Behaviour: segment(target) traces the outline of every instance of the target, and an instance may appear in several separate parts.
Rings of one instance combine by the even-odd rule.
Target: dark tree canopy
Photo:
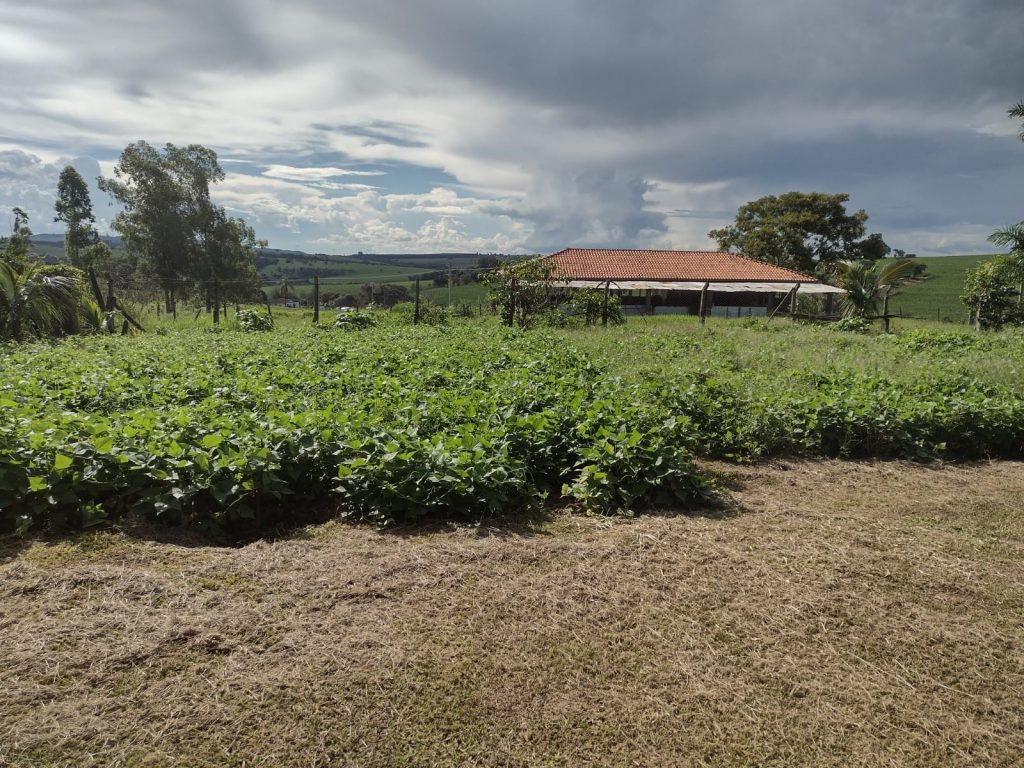
[[[832,273],[836,261],[863,258],[879,258],[889,252],[880,235],[873,235],[863,241],[868,215],[863,209],[848,214],[844,204],[850,199],[848,194],[789,192],[778,196],[766,196],[741,206],[732,225],[710,231],[709,236],[717,241],[721,248],[740,252],[751,258],[807,273],[817,270]]]

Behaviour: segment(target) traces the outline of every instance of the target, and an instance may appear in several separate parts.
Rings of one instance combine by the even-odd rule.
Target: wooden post
[[[220,304],[219,285],[219,281],[215,279],[213,286],[213,325],[219,325],[220,319]]]
[[[114,311],[115,307],[114,299],[113,278],[108,276],[107,285],[107,295],[105,305],[105,310],[108,312]]]
[[[452,302],[452,263],[449,259],[448,268],[448,306],[450,309]]]
[[[512,276],[510,283],[509,310],[509,327],[514,327],[515,325],[516,297],[517,293],[517,284],[516,279]]]
[[[891,289],[887,287],[883,296],[882,325],[884,333],[889,333],[890,328],[889,305],[890,291]]]
[[[605,328],[608,323],[608,310],[610,287],[610,280],[605,285],[602,313],[602,324]]]
[[[796,283],[791,291],[790,306],[790,317],[791,321],[795,321],[796,317],[796,310],[797,294],[799,287],[800,283]]]
[[[705,324],[707,305],[707,298],[709,286],[709,282],[705,282],[700,293],[699,318],[701,325]]]
[[[420,321],[420,279],[416,277],[415,284],[415,295],[414,318],[414,324],[418,324]]]
[[[320,299],[320,294],[319,277],[314,275],[313,282],[313,301],[314,305],[313,314],[313,324],[319,324]]]
[[[271,321],[271,324],[273,324],[273,317],[268,292],[261,290],[260,292],[263,299],[264,300],[268,315],[268,317]]]

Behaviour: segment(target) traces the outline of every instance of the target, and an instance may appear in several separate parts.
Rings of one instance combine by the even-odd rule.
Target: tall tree
[[[201,246],[193,263],[192,274],[205,294],[208,302],[225,301],[247,301],[252,299],[258,289],[259,281],[255,263],[257,249],[266,245],[265,241],[257,240],[253,229],[242,219],[229,217],[221,206],[211,206],[206,212]]]
[[[179,147],[169,143],[160,151],[143,141],[138,141],[124,149],[114,171],[114,178],[102,178],[99,186],[125,206],[112,225],[125,239],[126,246],[142,256],[163,289],[167,311],[173,310],[176,296],[184,290],[192,277],[212,205],[209,198],[209,185],[225,178],[215,152],[200,145]]]
[[[709,235],[722,249],[738,251],[751,258],[807,273],[818,272],[832,274],[836,261],[876,255],[887,248],[879,235],[873,235],[862,242],[866,229],[867,214],[863,209],[848,214],[844,204],[850,199],[848,194],[790,192],[777,196],[765,196],[740,207],[733,225],[709,231]]]
[[[90,195],[86,182],[74,167],[66,166],[61,172],[58,182],[58,195],[55,205],[56,216],[53,220],[63,222],[67,227],[65,237],[65,254],[74,266],[81,268],[88,266],[82,259],[83,250],[96,240],[96,235],[91,225],[95,222]]]
[[[16,207],[12,209],[14,217],[11,236],[0,241],[0,259],[16,270],[21,271],[28,265],[30,250],[30,240],[32,232],[28,225],[29,217],[21,207]]]

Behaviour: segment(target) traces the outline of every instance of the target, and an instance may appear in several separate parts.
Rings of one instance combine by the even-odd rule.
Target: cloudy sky
[[[740,203],[791,190],[851,193],[851,208],[864,208],[891,246],[923,254],[988,251],[987,233],[1024,218],[1024,148],[1005,110],[1024,96],[1024,8],[1019,0],[518,0],[289,0],[197,0],[106,2],[99,0],[0,0],[0,226],[7,229],[13,204],[28,210],[35,232],[55,232],[52,208],[59,168],[70,161],[88,178],[110,173],[122,148],[132,141],[200,143],[216,150],[228,175],[214,197],[277,247],[329,252],[546,251],[570,245],[697,248],[710,246],[706,232],[731,220]],[[103,227],[115,211],[93,191]]]

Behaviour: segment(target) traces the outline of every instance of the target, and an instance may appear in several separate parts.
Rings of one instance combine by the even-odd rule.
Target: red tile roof
[[[794,271],[754,260],[730,252],[603,249],[568,248],[542,258],[556,265],[556,274],[565,279],[596,280],[710,281],[819,282],[813,278]]]

